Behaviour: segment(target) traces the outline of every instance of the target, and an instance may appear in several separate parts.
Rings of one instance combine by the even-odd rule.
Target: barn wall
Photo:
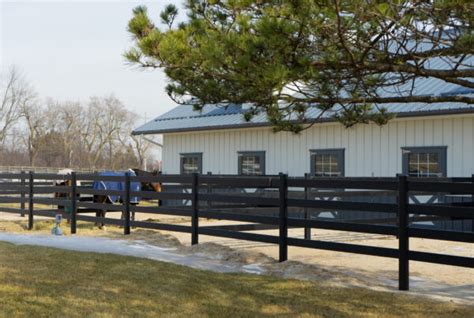
[[[418,146],[447,146],[447,176],[469,176],[474,173],[474,115],[454,115],[404,119],[396,119],[382,127],[373,124],[361,125],[347,129],[336,123],[317,124],[298,135],[282,132],[274,134],[270,128],[260,128],[208,131],[189,133],[164,134],[163,165],[163,173],[179,173],[179,153],[203,152],[203,172],[210,171],[215,174],[237,174],[238,151],[266,151],[266,174],[274,174],[284,172],[294,176],[302,176],[310,170],[310,149],[345,148],[345,176],[393,176],[402,171],[402,156],[401,147]]]

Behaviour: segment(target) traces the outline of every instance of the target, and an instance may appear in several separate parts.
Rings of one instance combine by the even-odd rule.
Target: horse
[[[142,186],[141,191],[147,191],[162,192],[162,186],[161,182],[141,182]],[[138,169],[132,169],[134,172],[136,176],[149,176],[153,177],[154,176],[161,175],[161,171],[155,170],[152,172],[150,172]],[[158,205],[161,205],[161,200],[158,200]]]
[[[131,182],[131,191],[148,191],[161,192],[161,183],[147,182]],[[93,188],[106,190],[109,189],[123,191],[124,187],[124,182],[94,181]],[[123,199],[121,196],[109,195],[93,195],[93,203],[111,204],[118,202],[123,203]],[[138,169],[128,169],[131,176],[155,176],[161,173],[157,171],[148,172]],[[103,209],[97,209],[96,213],[96,217],[105,219],[107,210]],[[139,197],[135,196],[130,198],[130,205],[138,205],[140,201]],[[126,173],[109,172],[99,173],[99,175],[107,175],[122,176]],[[101,230],[104,226],[104,223],[96,223]],[[130,219],[135,220],[135,212],[133,211]],[[124,214],[122,210],[122,219],[124,218]],[[158,204],[160,204],[159,200]]]
[[[57,186],[72,186],[72,180],[70,179],[65,178],[61,179],[58,179],[54,181],[54,185]],[[64,199],[72,197],[70,196],[72,195],[67,193],[61,192],[55,192],[54,194],[54,198],[60,198]],[[71,175],[73,171],[72,169],[65,169],[58,171],[58,175],[67,176],[67,175]],[[58,211],[62,210],[67,213],[71,213],[71,208],[70,206],[58,205],[57,207]],[[81,185],[80,181],[76,183],[79,187]],[[69,224],[70,220],[70,217],[67,217],[67,221]],[[79,194],[76,194],[76,197],[79,198]]]

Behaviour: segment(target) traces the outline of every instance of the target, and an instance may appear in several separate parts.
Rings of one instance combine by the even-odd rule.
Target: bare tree
[[[146,170],[146,163],[149,151],[152,145],[152,144],[140,136],[136,136],[132,135],[130,137],[130,144],[137,158],[138,164],[139,164],[141,168]]]
[[[58,123],[58,130],[61,134],[63,139],[64,154],[63,155],[63,167],[72,167],[74,158],[80,153],[80,149],[82,146],[80,138],[78,138],[81,134],[85,126],[84,121],[85,114],[84,113],[84,107],[78,102],[73,102],[69,101],[63,102],[56,102],[50,101],[56,110],[56,116]],[[77,154],[74,154],[76,150]]]
[[[150,153],[153,147],[160,145],[160,143],[152,137],[147,137],[135,135],[130,134],[134,128],[144,121],[146,121],[144,118],[137,114],[129,111],[129,113],[127,117],[128,119],[124,126],[123,132],[121,133],[122,143],[123,147],[127,147],[131,149],[131,152],[134,156],[138,165],[142,169],[147,170],[147,161],[151,162],[154,160],[150,159]]]
[[[80,102],[32,99],[18,104],[17,115],[22,121],[17,120],[9,126],[10,132],[4,148],[0,153],[0,162],[8,164],[17,163],[21,160],[22,164],[29,164],[30,166],[67,167],[122,169],[133,167],[143,167],[149,152],[150,144],[142,138],[131,136],[131,132],[137,124],[138,115],[127,110],[123,104],[114,96],[107,97],[92,97],[87,105]]]
[[[89,156],[89,166],[92,168],[96,167],[98,162],[104,154],[107,149],[107,157],[109,162],[109,166],[113,167],[116,147],[120,142],[120,133],[122,132],[124,124],[127,120],[128,112],[123,104],[114,96],[104,98],[92,97],[86,112],[86,124],[83,131],[82,138],[86,150]]]
[[[47,114],[44,109],[37,105],[30,104],[32,105],[23,105],[21,108],[21,114],[25,122],[26,126],[25,131],[23,135],[23,141],[27,149],[28,156],[29,160],[29,165],[34,166],[36,162],[36,158],[38,154],[41,149],[42,143],[44,140],[42,137],[46,135],[47,126],[47,122],[46,120]]]
[[[9,73],[1,75],[0,90],[0,145],[3,145],[9,129],[18,121],[21,116],[21,108],[27,107],[34,102],[36,95],[31,87],[26,82],[19,71],[15,67],[11,67],[8,72]]]

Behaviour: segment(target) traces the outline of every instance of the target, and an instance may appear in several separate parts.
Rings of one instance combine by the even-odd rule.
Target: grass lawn
[[[376,316],[381,317],[406,316],[447,317],[474,317],[474,308],[439,302],[393,293],[379,292],[363,289],[326,287],[315,283],[244,274],[222,274],[192,269],[181,266],[137,258],[105,254],[83,253],[32,246],[17,246],[0,241],[0,316],[9,317],[21,316],[38,317],[111,317],[124,316],[147,317],[155,316],[232,317],[276,316],[280,317],[347,316]]]

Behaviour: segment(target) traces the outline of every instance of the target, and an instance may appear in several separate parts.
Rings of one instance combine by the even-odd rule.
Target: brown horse
[[[140,182],[141,186],[140,187],[140,191],[161,192],[161,182]],[[93,202],[96,203],[109,204],[113,204],[109,196],[105,195],[93,195]],[[162,173],[158,171],[149,172],[138,169],[132,169],[136,176],[156,176]],[[96,212],[96,217],[105,218],[107,210],[103,209],[98,209]],[[132,211],[131,216],[131,220],[134,221],[135,219],[135,211]],[[101,222],[96,224],[99,228],[103,228],[105,224]],[[132,205],[139,205],[139,200],[129,203]],[[124,212],[122,211],[121,219],[124,219]],[[123,199],[121,197],[118,202],[123,203]],[[158,205],[161,205],[161,201],[158,199]]]
[[[71,187],[72,185],[72,180],[69,179],[64,177],[63,179],[58,179],[54,181],[54,185],[57,186],[64,186]],[[59,192],[55,192],[54,194],[54,198],[63,199],[71,198],[71,194],[69,193]],[[58,212],[62,210],[66,213],[71,213],[71,207],[69,206],[59,205],[57,206]],[[59,171],[58,170],[58,175],[65,176],[70,175],[74,171],[71,169],[64,169]],[[68,215],[67,217],[67,221],[69,224],[70,220],[70,218]],[[77,185],[81,186],[81,183],[77,181]],[[79,194],[76,194],[76,198],[79,198]]]
[[[148,191],[161,192],[162,190],[162,184],[159,182],[142,182],[142,191]],[[134,170],[136,176],[151,176],[151,177],[160,175],[161,171],[156,170],[152,172],[148,172],[143,170],[137,169],[133,169],[133,172]],[[160,200],[158,200],[158,205],[160,205]]]

